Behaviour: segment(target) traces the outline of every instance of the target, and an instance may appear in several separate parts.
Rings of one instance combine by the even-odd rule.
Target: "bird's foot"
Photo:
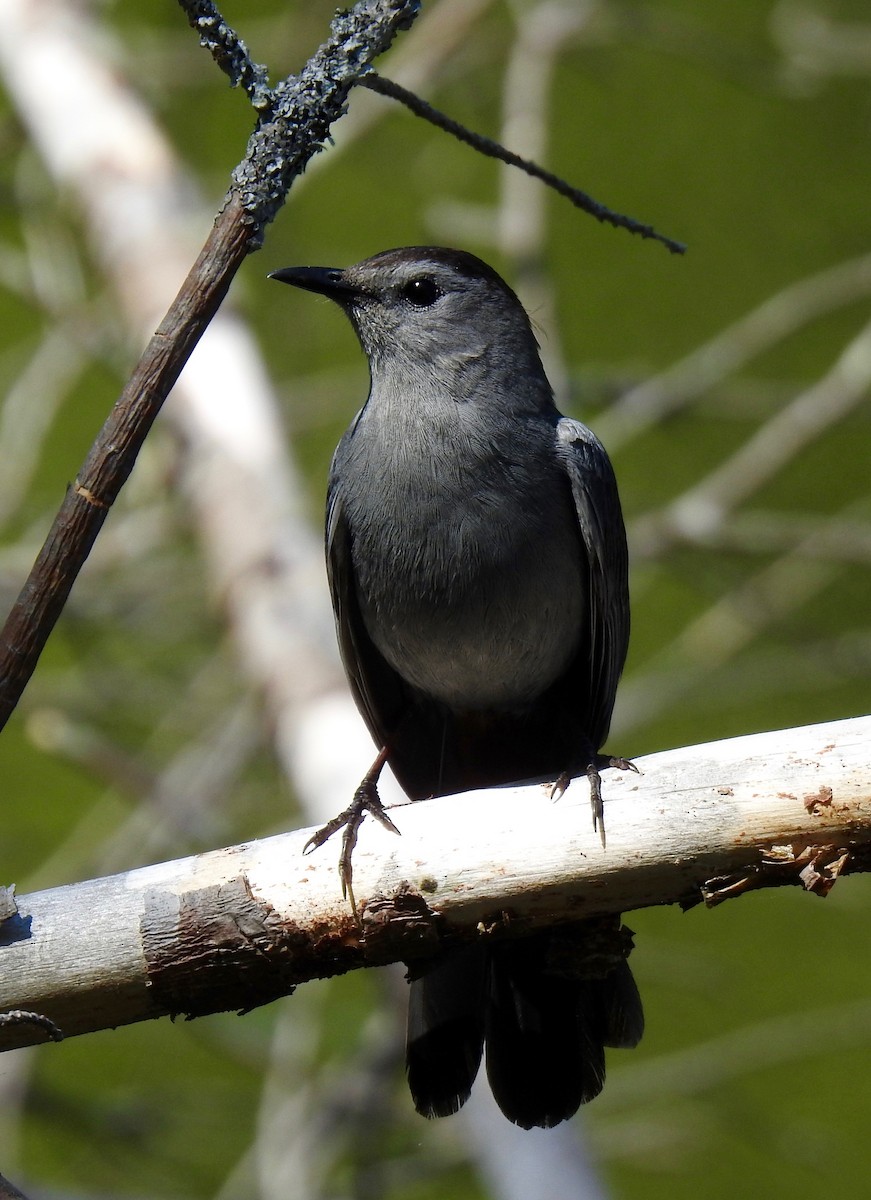
[[[604,809],[601,788],[601,779],[600,770],[608,768],[613,768],[641,773],[632,761],[625,758],[602,755],[596,755],[588,765],[586,771],[590,784],[593,828],[594,832],[598,829],[603,850],[606,845],[606,836],[604,820]]]
[[[635,764],[629,759],[597,754],[592,756],[585,770],[590,785],[593,828],[594,832],[598,830],[603,848],[606,844],[606,838],[604,820],[604,808],[601,787],[601,770],[611,768],[641,773]],[[556,780],[551,790],[551,799],[556,800],[563,795],[571,781],[570,773],[563,771]]]
[[[552,786],[550,794],[551,801],[558,801],[566,791],[571,781],[571,776],[567,771],[563,771],[558,777]]]
[[[308,853],[324,844],[335,833],[343,829],[341,849],[338,868],[342,886],[343,898],[349,899],[353,912],[357,916],[357,907],[352,885],[352,856],[360,826],[367,812],[377,819],[385,828],[398,835],[400,831],[388,815],[378,793],[377,780],[387,755],[381,754],[372,768],[363,779],[348,807],[329,821],[308,839],[302,853]]]

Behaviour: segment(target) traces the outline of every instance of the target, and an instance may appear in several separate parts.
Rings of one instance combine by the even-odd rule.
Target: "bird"
[[[617,483],[606,451],[591,429],[557,409],[529,317],[513,290],[493,268],[465,250],[415,246],[386,250],[348,268],[294,267],[272,271],[271,279],[329,297],[347,314],[369,363],[370,393],[334,451],[327,487],[326,558],[339,647],[353,696],[379,752],[348,807],[309,839],[308,851],[343,829],[340,875],[354,907],[351,857],[359,825],[367,811],[398,834],[378,795],[377,780],[386,762],[412,801],[515,782],[549,780],[556,796],[578,775],[589,779],[594,827],[606,845],[600,771],[607,767],[635,769],[630,760],[602,754],[629,639],[628,552]],[[600,1092],[605,1078],[604,1046],[636,1046],[644,1030],[642,1003],[626,959],[632,938],[616,918],[578,922],[514,939],[452,948],[411,969],[405,1068],[415,1108],[426,1117],[450,1116],[467,1100],[483,1057],[494,1098],[507,1118],[523,1128],[555,1126]]]

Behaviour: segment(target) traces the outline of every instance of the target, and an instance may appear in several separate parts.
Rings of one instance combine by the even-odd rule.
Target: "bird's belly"
[[[361,597],[363,620],[376,647],[394,670],[421,693],[456,710],[513,710],[530,705],[563,673],[578,650],[585,610],[585,598],[576,551],[566,556],[561,545],[550,549],[537,547],[533,561],[511,561],[493,569],[492,565],[462,581],[452,578],[447,585],[415,589],[412,580],[399,581],[390,595],[381,590],[377,609]]]

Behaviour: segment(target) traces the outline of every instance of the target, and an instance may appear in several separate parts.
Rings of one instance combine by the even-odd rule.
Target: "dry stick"
[[[572,186],[561,178],[534,163],[515,154],[498,143],[472,131],[433,107],[405,88],[369,70],[357,80],[359,84],[402,103],[415,115],[443,129],[483,154],[516,167],[531,176],[539,179],[583,211],[599,220],[643,237],[657,240],[673,253],[682,254],[686,252],[686,245],[659,233],[652,227],[611,209],[597,201],[588,194]]]
[[[0,635],[0,727],[5,725],[32,674],[42,650],[115,499],[131,471],[146,436],[190,354],[223,299],[235,272],[247,254],[254,227],[243,224],[242,202],[235,196],[223,210],[179,293],[154,335],[91,449],[74,484],[69,487],[56,519]]]
[[[58,1042],[64,1040],[64,1035],[60,1028],[49,1018],[43,1014],[21,1009],[11,1009],[0,1014],[0,1029],[15,1025],[28,1025],[43,1030],[51,1041]]]
[[[417,12],[416,0],[361,0],[350,12],[339,13],[331,24],[331,37],[317,50],[299,76],[283,81],[272,93],[261,123],[250,139],[247,154],[233,173],[233,189],[204,247],[93,446],[74,485],[70,487],[42,549],[0,635],[0,729],[6,724],[35,668],[40,655],[112,505],[130,473],[147,434],[190,353],[217,310],[246,254],[261,245],[264,226],[276,216],[292,182],[328,138],[331,124],[343,114],[351,86],[374,58],[388,48],[398,31],[409,27]],[[223,25],[224,37],[233,32]]]

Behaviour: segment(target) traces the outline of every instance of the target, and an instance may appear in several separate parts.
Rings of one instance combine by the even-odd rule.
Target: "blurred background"
[[[148,442],[0,746],[5,796],[0,878],[23,893],[313,823],[341,806],[324,770],[357,780],[371,756],[337,668],[319,539],[331,449],[367,392],[366,366],[347,321],[326,302],[274,287],[265,274],[287,264],[346,265],[392,245],[459,245],[489,260],[517,289],[533,317],[561,407],[591,424],[610,450],[620,483],[632,551],[633,639],[609,746],[624,755],[867,712],[871,663],[871,29],[866,0],[735,0],[724,6],[681,0],[432,0],[377,68],[477,130],[538,161],[603,202],[689,244],[686,257],[595,222],[550,192],[362,89],[241,274]],[[166,1020],[5,1055],[0,1062],[0,1170],[37,1197],[505,1199],[520,1197],[719,1198],[797,1195],[813,1179],[847,1197],[867,1194],[871,1037],[866,911],[871,882],[845,879],[825,902],[781,888],[706,911],[650,910],[629,915],[648,1030],[637,1052],[611,1052],[606,1091],[572,1123],[550,1133],[522,1134],[490,1111],[482,1083],[468,1113],[430,1125],[413,1113],[402,1075],[402,974],[373,970],[307,986],[266,1010],[172,1025]],[[244,95],[231,90],[174,5],[10,0],[0,57],[0,600],[7,611],[98,428],[207,234],[253,123]],[[299,69],[327,34],[333,3],[232,2],[224,12],[274,80]]]

